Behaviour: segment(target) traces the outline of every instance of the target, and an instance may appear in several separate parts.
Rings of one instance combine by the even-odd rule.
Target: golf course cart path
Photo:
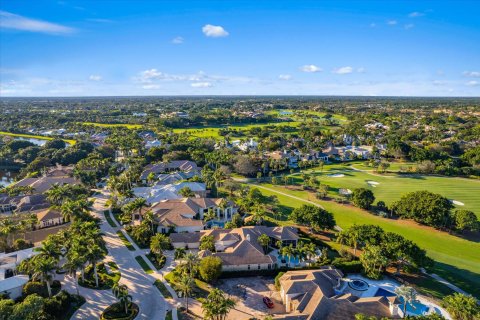
[[[138,305],[140,309],[136,319],[164,319],[166,314],[166,302],[164,298],[153,284],[155,278],[145,273],[134,258],[138,251],[131,252],[125,246],[116,233],[115,229],[110,226],[104,218],[103,211],[106,210],[105,203],[108,198],[104,193],[93,197],[94,203],[92,211],[93,215],[102,220],[101,229],[109,253],[106,260],[113,260],[117,265],[121,274],[120,283],[127,285],[134,302]],[[80,292],[86,299],[86,303],[73,315],[72,319],[99,319],[101,313],[111,302],[116,300],[112,295],[110,290],[96,290],[81,288],[86,290]],[[72,292],[75,292],[74,286]]]

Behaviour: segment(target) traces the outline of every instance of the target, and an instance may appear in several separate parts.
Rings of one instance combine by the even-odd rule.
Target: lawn
[[[93,126],[100,127],[108,128],[117,127],[124,127],[128,129],[138,129],[142,128],[142,125],[138,124],[117,124],[101,123],[85,122],[81,122],[80,124]]]
[[[154,273],[153,272],[153,271],[149,266],[142,256],[138,255],[140,256],[136,256],[135,259],[140,265],[144,271],[148,274]]]
[[[480,297],[480,254],[480,243],[466,240],[432,228],[421,226],[411,221],[392,220],[376,216],[358,208],[344,205],[329,201],[316,200],[313,195],[305,191],[297,191],[286,189],[281,186],[273,186],[269,184],[263,184],[262,186],[270,188],[276,191],[261,190],[264,194],[277,196],[281,206],[277,216],[269,217],[272,219],[279,220],[279,224],[285,225],[292,224],[288,220],[288,214],[292,209],[305,204],[303,201],[291,198],[277,193],[279,191],[307,200],[313,201],[321,205],[327,210],[334,214],[337,224],[344,229],[354,224],[373,224],[378,225],[387,231],[396,232],[413,241],[426,250],[429,256],[437,261],[434,272],[446,278],[468,292]]]
[[[116,234],[117,234],[127,248],[131,251],[135,251],[135,248],[133,246],[125,236],[122,231],[118,230]]]
[[[21,134],[6,132],[0,131],[0,135],[4,135],[13,137],[17,137],[31,139],[45,140],[49,140],[50,141],[55,139],[56,138],[43,136],[37,135],[25,134]],[[77,141],[76,140],[68,139],[60,139],[67,143],[71,145],[75,145]]]
[[[397,200],[404,194],[414,191],[425,190],[440,194],[449,199],[459,201],[465,205],[456,205],[456,209],[466,209],[475,212],[480,218],[480,181],[476,180],[454,177],[428,176],[417,174],[379,174],[367,172],[362,172],[353,170],[350,165],[338,164],[332,165],[325,165],[322,173],[317,169],[309,170],[319,179],[322,184],[326,184],[331,187],[330,196],[338,196],[338,188],[344,188],[353,189],[362,187],[372,190],[375,196],[377,201],[382,200],[388,205]],[[302,183],[301,175],[297,174],[291,177],[296,184]],[[330,175],[336,173],[343,174],[345,177],[332,177]],[[356,162],[352,164],[356,168],[360,168],[362,163]],[[372,185],[366,182],[373,181],[379,184]],[[395,163],[396,168],[401,166]]]
[[[167,299],[171,299],[173,298],[171,294],[164,284],[160,280],[156,280],[153,285],[156,286],[161,293],[163,297]]]
[[[104,213],[104,215],[107,221],[110,226],[116,228],[114,227],[118,227],[117,226],[113,220],[109,212],[109,210],[105,210]]]

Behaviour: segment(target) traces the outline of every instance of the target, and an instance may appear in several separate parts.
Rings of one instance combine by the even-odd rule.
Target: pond
[[[4,186],[5,187],[13,183],[15,178],[18,173],[18,172],[7,170],[0,169],[0,186]]]
[[[35,138],[34,138],[16,137],[13,139],[18,140],[28,141],[38,146],[42,146],[45,145],[48,140],[39,139]]]

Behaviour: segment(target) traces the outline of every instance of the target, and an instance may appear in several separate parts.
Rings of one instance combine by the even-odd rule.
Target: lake
[[[14,171],[0,169],[0,186],[7,186],[14,182],[15,177],[18,175],[18,172]]]

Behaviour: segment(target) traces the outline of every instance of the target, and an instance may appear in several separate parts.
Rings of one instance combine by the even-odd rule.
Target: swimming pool
[[[279,254],[278,259],[281,263],[287,263],[287,259],[289,264],[299,264],[299,259],[295,257],[291,257],[289,260],[288,257],[285,257],[281,255],[280,256]]]
[[[208,222],[208,227],[210,228],[215,227],[224,228],[225,224],[225,222],[211,221]]]
[[[413,301],[415,302],[408,303],[406,309],[407,315],[415,315],[417,316],[421,315],[425,315],[430,312],[430,307],[424,304],[419,301]],[[376,291],[375,295],[376,297],[381,296],[385,297],[389,297],[398,296],[393,292],[389,291],[382,288],[380,288]],[[403,310],[403,298],[399,297],[400,303],[401,301],[401,306],[400,306]],[[435,313],[440,314],[442,314],[436,309],[434,309]]]

